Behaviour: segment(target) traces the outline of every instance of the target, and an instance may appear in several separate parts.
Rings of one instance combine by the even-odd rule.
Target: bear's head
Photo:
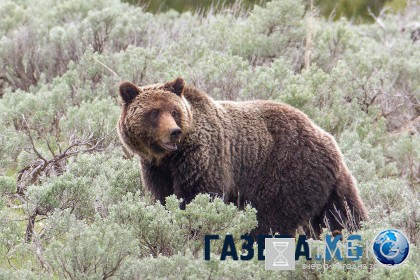
[[[126,147],[134,153],[142,157],[150,159],[159,159],[177,150],[181,142],[189,130],[191,124],[192,116],[189,104],[183,95],[185,84],[183,78],[178,78],[172,81],[162,84],[151,85],[142,87],[138,87],[130,82],[124,82],[120,84],[119,91],[123,102],[122,111],[118,125],[118,132],[121,140]]]

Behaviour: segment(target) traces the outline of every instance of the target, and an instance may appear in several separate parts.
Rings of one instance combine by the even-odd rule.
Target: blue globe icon
[[[374,241],[373,246],[373,251],[376,258],[379,262],[385,265],[394,266],[400,264],[407,258],[409,251],[409,244],[407,239],[403,233],[399,231],[394,229],[385,230],[378,234]]]

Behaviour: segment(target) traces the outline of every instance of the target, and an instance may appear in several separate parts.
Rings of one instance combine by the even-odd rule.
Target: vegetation
[[[336,20],[345,17],[355,22],[369,22],[373,21],[371,14],[377,16],[385,10],[396,12],[404,9],[407,4],[407,0],[321,0],[308,0],[306,5],[316,5],[319,9],[320,14],[326,18],[332,18]],[[172,0],[161,1],[159,0],[122,0],[125,2],[143,7],[148,11],[155,13],[173,9],[179,12],[192,11],[208,12],[210,10],[220,10],[232,7],[235,9],[239,6],[245,9],[252,9],[256,5],[263,5],[272,0],[225,0],[221,1],[211,0],[184,0],[186,1]]]
[[[355,25],[344,19],[329,21],[319,17],[301,1],[287,0],[270,2],[249,12],[238,8],[203,14],[170,11],[153,15],[140,8],[114,0],[38,1],[36,6],[25,0],[0,2],[0,223],[0,279],[198,279],[278,279],[279,275],[296,279],[412,279],[419,276],[420,250],[420,199],[419,74],[420,48],[417,40],[419,6],[410,5],[398,14],[383,13],[370,24]],[[396,228],[404,231],[411,242],[409,259],[400,267],[390,270],[379,266],[372,269],[350,270],[336,269],[304,270],[300,261],[295,272],[266,272],[262,261],[219,261],[221,244],[212,245],[212,261],[204,261],[203,238],[204,234],[245,234],[256,226],[255,210],[249,207],[241,211],[232,205],[226,205],[218,198],[200,195],[183,211],[179,210],[179,200],[168,196],[166,207],[153,202],[141,186],[138,160],[123,151],[115,129],[120,110],[117,97],[118,81],[127,80],[142,85],[170,80],[180,75],[189,83],[207,92],[216,99],[272,99],[290,104],[302,110],[320,126],[334,135],[355,178],[369,212],[370,219],[360,232],[364,240],[371,240],[383,228]],[[358,263],[375,264],[371,254]]]

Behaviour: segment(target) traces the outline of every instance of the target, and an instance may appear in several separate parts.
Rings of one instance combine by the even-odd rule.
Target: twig
[[[312,23],[313,15],[313,0],[309,0],[310,2],[310,13],[307,20],[308,26],[307,34],[306,39],[305,45],[304,64],[305,69],[308,69],[310,65],[312,48],[313,46],[313,21]]]
[[[369,6],[368,8],[368,12],[369,14],[375,21],[383,30],[386,30],[386,27],[382,20],[374,14],[370,8]]]
[[[100,61],[95,57],[93,55],[93,59],[109,71],[114,75],[114,77],[118,79],[119,80],[121,79],[119,75],[113,70]]]
[[[23,120],[26,125],[25,127],[28,133],[28,136],[30,140],[32,147],[33,151],[35,152],[37,156],[45,162],[47,162],[47,161],[41,154],[37,149],[34,143],[34,141],[31,134],[30,129],[29,123],[26,120],[25,116],[23,115],[22,114]]]
[[[39,239],[37,234],[35,234],[34,242],[36,246],[36,254],[39,261],[44,269],[49,270],[47,263],[44,258],[42,252],[42,248],[41,244],[40,239]]]
[[[14,270],[18,270],[17,269],[11,262],[11,258],[9,258],[8,253],[9,253],[11,248],[8,248],[6,253],[5,256],[8,263]]]

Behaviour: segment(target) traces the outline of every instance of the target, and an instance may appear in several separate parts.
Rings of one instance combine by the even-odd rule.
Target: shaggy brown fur
[[[366,211],[352,177],[332,136],[313,124],[305,114],[288,105],[269,101],[227,102],[215,101],[195,88],[185,86],[183,79],[179,78],[171,82],[142,87],[126,82],[120,85],[120,94],[123,100],[122,113],[118,125],[120,137],[125,146],[141,158],[142,179],[145,186],[163,204],[166,196],[174,194],[188,203],[199,193],[209,193],[223,197],[226,203],[231,202],[242,208],[247,202],[257,209],[258,227],[252,234],[280,233],[293,235],[298,225],[311,225],[316,235],[320,234],[320,227],[327,226],[332,230],[341,230],[343,226],[354,225],[350,230],[358,229],[360,221],[367,218]]]

